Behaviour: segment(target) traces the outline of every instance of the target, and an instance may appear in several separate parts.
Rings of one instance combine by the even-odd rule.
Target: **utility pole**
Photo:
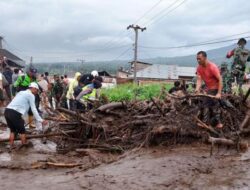
[[[33,67],[33,57],[31,55],[30,60],[30,68]]]
[[[140,26],[136,25],[137,26],[133,25],[129,25],[127,28],[128,31],[130,28],[134,29],[135,33],[135,37],[134,52],[134,62],[133,60],[134,66],[134,83],[137,84],[137,79],[136,75],[137,71],[137,57],[138,41],[138,30],[141,30],[142,33],[145,29],[146,31],[146,27],[142,28]]]
[[[77,59],[77,61],[81,63],[81,67],[85,68],[84,67],[85,60],[84,59]],[[79,69],[78,68],[78,70],[79,70]]]
[[[3,37],[1,35],[0,38],[0,49],[3,49],[2,40],[3,42]]]

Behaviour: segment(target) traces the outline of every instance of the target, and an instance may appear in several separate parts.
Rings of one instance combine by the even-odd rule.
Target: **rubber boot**
[[[35,128],[35,125],[33,123],[33,116],[28,116],[28,121],[30,130],[31,128]]]

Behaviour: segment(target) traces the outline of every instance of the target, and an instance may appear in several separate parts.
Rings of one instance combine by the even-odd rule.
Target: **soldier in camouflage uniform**
[[[232,92],[232,88],[233,78],[230,71],[229,70],[227,66],[227,63],[222,63],[221,66],[221,72],[223,83],[223,87],[222,92],[226,94],[231,94]]]
[[[63,93],[64,88],[63,90],[63,85],[60,79],[59,75],[54,75],[54,84],[52,88],[52,97],[54,98],[56,105],[56,109],[60,104],[61,97]]]
[[[233,79],[234,78],[236,78],[236,81],[239,88],[239,94],[241,95],[243,94],[242,87],[244,79],[245,70],[246,66],[246,62],[250,59],[250,52],[249,50],[245,48],[245,46],[247,42],[244,38],[240,38],[238,42],[238,47],[227,53],[227,58],[231,58],[233,55],[233,62],[231,70]]]

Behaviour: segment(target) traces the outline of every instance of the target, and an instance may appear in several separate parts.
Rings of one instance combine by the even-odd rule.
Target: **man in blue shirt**
[[[28,113],[29,109],[30,108],[36,120],[46,126],[47,122],[47,121],[42,119],[38,113],[35,103],[35,95],[39,92],[39,88],[37,84],[38,83],[32,82],[27,90],[19,92],[10,103],[5,110],[5,113],[4,113],[7,124],[10,129],[11,133],[10,134],[10,146],[13,147],[14,145],[15,134],[20,134],[21,142],[23,145],[27,144],[26,139],[24,123],[24,121],[22,118],[22,116]]]

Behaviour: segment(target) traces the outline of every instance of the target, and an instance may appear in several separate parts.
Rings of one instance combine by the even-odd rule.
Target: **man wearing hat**
[[[23,145],[27,144],[25,132],[24,121],[22,118],[23,115],[27,114],[30,108],[36,120],[46,126],[47,122],[47,121],[42,119],[38,113],[38,112],[35,105],[35,95],[39,92],[39,88],[36,82],[31,82],[27,90],[19,92],[10,103],[6,108],[4,113],[7,124],[10,129],[11,133],[9,138],[11,147],[15,146],[14,145],[15,134],[20,134],[21,142]]]
[[[245,48],[246,43],[247,43],[246,39],[242,38],[240,40],[239,38],[238,44],[237,42],[238,47],[228,52],[226,57],[230,59],[233,55],[233,62],[231,70],[233,79],[234,78],[236,78],[237,85],[239,86],[239,93],[241,94],[243,93],[242,88],[243,83],[244,79],[246,64],[247,61],[250,61],[250,52],[249,50]]]
[[[77,96],[75,99],[76,99],[78,107],[78,109],[83,109],[87,108],[91,109],[92,107],[92,106],[89,102],[96,100],[96,99],[98,95],[98,88],[99,90],[102,86],[102,81],[103,81],[101,77],[97,76],[92,80],[92,82],[91,83],[86,85],[87,86],[83,86],[81,91]]]
[[[14,87],[15,87],[17,92],[23,91],[28,89],[30,84],[33,82],[36,82],[36,78],[37,70],[35,68],[31,67],[30,67],[25,75],[19,76],[15,83],[14,82]],[[28,116],[29,126],[31,128],[35,128],[35,127],[32,123],[33,119],[33,115],[30,109],[29,111],[29,118]],[[38,111],[39,109],[40,98],[38,92],[35,96],[35,104]]]

